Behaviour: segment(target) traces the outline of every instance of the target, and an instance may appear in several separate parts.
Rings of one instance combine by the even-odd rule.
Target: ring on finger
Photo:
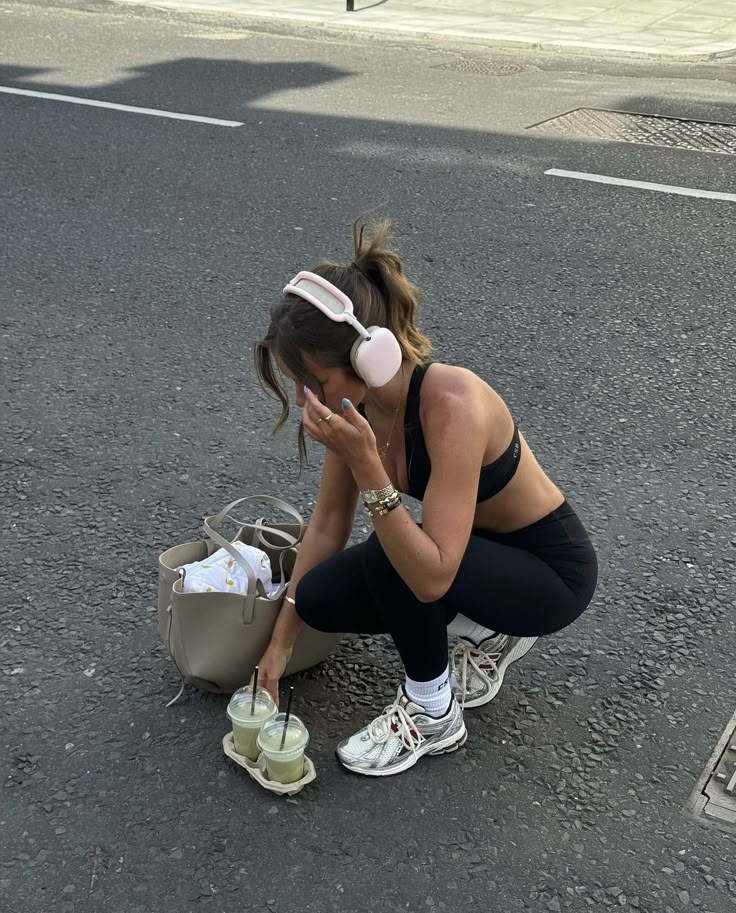
[[[320,418],[317,422],[317,424],[319,424],[324,421],[329,422],[335,413],[331,412],[329,414]]]

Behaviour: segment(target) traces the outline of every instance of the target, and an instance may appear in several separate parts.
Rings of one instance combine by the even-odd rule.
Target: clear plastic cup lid
[[[300,718],[292,714],[286,726],[286,736],[282,750],[281,743],[284,734],[285,722],[285,713],[278,713],[264,724],[258,736],[258,747],[265,753],[274,757],[281,757],[286,760],[291,756],[297,756],[304,752],[309,742],[309,734],[307,728]]]
[[[256,690],[254,703],[253,696],[253,689],[248,685],[237,690],[232,696],[227,708],[227,715],[232,720],[247,722],[254,717],[260,718],[276,712],[276,706],[270,693],[261,687]]]

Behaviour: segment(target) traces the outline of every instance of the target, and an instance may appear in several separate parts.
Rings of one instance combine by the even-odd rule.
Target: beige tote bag
[[[182,676],[182,687],[169,706],[181,697],[185,681],[205,691],[228,693],[247,683],[270,640],[305,528],[301,514],[283,500],[269,496],[251,496],[235,500],[217,514],[204,519],[205,539],[172,547],[159,556],[159,585],[158,618],[161,637]],[[220,592],[202,593],[183,593],[178,567],[207,557],[220,548],[225,548],[244,570],[249,582],[245,595]],[[291,674],[315,665],[333,652],[342,635],[321,633],[304,626],[300,632],[285,674]],[[269,556],[275,581],[280,577],[278,590],[270,598],[244,558],[218,530],[228,520],[240,529],[235,539],[264,550]],[[266,502],[291,517],[294,522],[266,524],[263,518],[250,523],[239,520],[231,512],[247,502]]]

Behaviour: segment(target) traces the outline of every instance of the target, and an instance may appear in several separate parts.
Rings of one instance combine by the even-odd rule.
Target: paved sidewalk
[[[556,0],[389,0],[355,0],[355,12],[346,13],[344,0],[142,0],[158,7],[220,11],[335,28],[387,32],[468,40],[495,46],[518,46],[579,52],[680,58],[709,59],[736,54],[736,0],[624,0],[618,3],[611,0]],[[117,0],[121,2],[141,2],[137,0]]]

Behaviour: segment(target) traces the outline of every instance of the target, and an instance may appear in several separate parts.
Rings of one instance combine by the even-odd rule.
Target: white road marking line
[[[133,113],[172,119],[189,121],[227,127],[236,127],[243,126],[243,122],[219,119],[196,115],[186,114],[134,106],[59,94],[36,91],[11,87],[0,86],[0,93],[25,96],[88,106],[98,107]]]
[[[623,179],[602,175],[556,169],[550,169],[544,172],[547,175],[567,178],[591,182],[622,186],[684,196],[736,202],[736,194],[732,193],[717,192],[663,184]]]

